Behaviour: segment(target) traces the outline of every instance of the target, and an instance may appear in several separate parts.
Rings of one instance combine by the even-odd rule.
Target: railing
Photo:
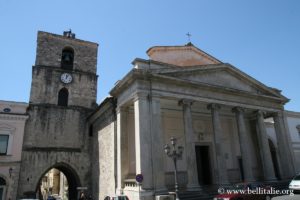
[[[125,183],[125,187],[138,187],[138,186],[135,179],[127,179],[123,182]]]

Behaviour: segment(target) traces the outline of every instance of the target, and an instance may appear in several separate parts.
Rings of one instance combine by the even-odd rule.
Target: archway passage
[[[70,200],[77,199],[77,188],[80,184],[78,178],[72,169],[60,164],[52,167],[41,177],[36,191],[40,200],[43,200],[52,199],[48,197],[54,197],[55,199]]]

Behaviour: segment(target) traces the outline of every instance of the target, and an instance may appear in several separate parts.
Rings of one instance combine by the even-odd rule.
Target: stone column
[[[161,113],[160,98],[158,97],[152,97],[151,100],[151,110],[152,114],[151,123],[151,132],[153,144],[152,153],[153,162],[154,184],[157,193],[167,191],[166,187],[165,186],[165,178],[164,159],[164,155],[165,157],[164,150],[164,135],[162,129],[161,122],[162,118],[161,117]]]
[[[238,131],[240,148],[241,152],[243,168],[244,173],[244,177],[245,181],[249,182],[254,181],[253,173],[252,168],[251,158],[249,145],[250,139],[247,134],[245,123],[244,113],[244,109],[240,107],[237,107],[233,108],[233,110],[234,114],[235,112],[237,123]]]
[[[124,185],[124,181],[129,170],[128,159],[128,144],[127,123],[127,114],[128,114],[125,108],[119,107],[117,109],[117,194],[123,194]]]
[[[273,115],[274,122],[274,126],[276,134],[278,147],[280,164],[281,170],[281,178],[284,179],[290,178],[294,176],[294,169],[292,157],[289,147],[289,144],[287,138],[286,128],[284,124],[282,112],[278,112]]]
[[[217,176],[218,184],[229,184],[227,169],[225,155],[224,156],[225,150],[225,149],[221,139],[223,134],[219,113],[221,106],[217,104],[209,104],[207,108],[211,110],[212,116],[213,129],[214,139],[214,143],[216,155],[217,167]]]
[[[264,114],[261,110],[257,111],[257,116],[258,134],[258,138],[260,151],[262,164],[263,165],[264,179],[267,181],[277,180],[276,179],[274,171],[273,163],[270,150],[267,134],[264,119]]]
[[[144,178],[142,185],[142,191],[148,190],[153,191],[153,176],[152,161],[153,163],[152,154],[152,144],[150,126],[150,118],[151,120],[149,106],[150,106],[149,101],[146,94],[138,94],[135,99],[134,104],[134,109],[135,131],[135,144],[136,166],[136,174],[142,174]]]
[[[183,119],[184,123],[185,143],[185,149],[187,165],[188,182],[187,187],[188,190],[199,190],[200,188],[198,181],[198,175],[196,158],[196,154],[195,147],[193,139],[194,138],[194,134],[192,118],[191,109],[192,101],[184,99],[179,102],[180,103],[178,104],[183,106]]]

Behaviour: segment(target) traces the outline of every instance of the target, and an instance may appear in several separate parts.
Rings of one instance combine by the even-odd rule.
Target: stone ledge
[[[82,152],[80,148],[75,148],[59,147],[23,147],[23,151],[32,151],[30,152],[34,151],[47,152]]]

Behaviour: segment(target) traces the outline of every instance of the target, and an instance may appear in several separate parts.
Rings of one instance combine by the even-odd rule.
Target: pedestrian
[[[80,195],[79,200],[87,200],[83,191],[82,193],[81,191]]]

